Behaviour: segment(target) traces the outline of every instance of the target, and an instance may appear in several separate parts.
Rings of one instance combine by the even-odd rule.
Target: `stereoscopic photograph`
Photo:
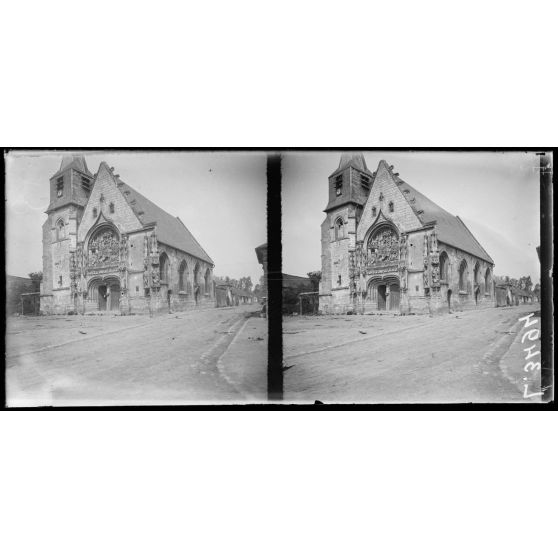
[[[291,152],[284,154],[282,190],[284,399],[294,402],[353,403],[532,403],[541,401],[541,345],[540,184],[541,156],[533,152],[484,152],[373,151],[367,152]],[[551,173],[551,159],[545,157],[546,172]]]
[[[267,339],[266,294],[261,248],[266,242],[266,154],[257,152],[23,151],[6,152],[6,402],[8,407],[211,404],[245,403],[266,400]]]

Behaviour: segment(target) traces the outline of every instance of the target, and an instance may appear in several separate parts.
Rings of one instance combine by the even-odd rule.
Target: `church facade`
[[[398,314],[440,313],[495,305],[493,274],[494,262],[460,218],[450,214],[401,179],[398,173],[385,161],[380,161],[375,172],[370,171],[362,154],[347,154],[342,156],[339,166],[329,177],[329,201],[325,210],[326,216],[321,228],[322,266],[319,299],[320,313],[361,313],[390,312]]]
[[[104,161],[94,175],[89,171],[84,156],[64,156],[59,170],[50,180],[50,201],[43,229],[43,280],[41,286],[41,312],[47,314],[110,312],[122,314],[143,313],[169,309],[180,310],[202,306],[214,306],[213,261],[178,217],[173,217],[121,180]]]

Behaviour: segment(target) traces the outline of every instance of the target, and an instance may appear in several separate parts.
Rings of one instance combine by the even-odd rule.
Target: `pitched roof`
[[[178,217],[173,217],[139,192],[115,176],[107,163],[101,162],[98,175],[102,167],[110,174],[133,211],[143,226],[155,223],[157,227],[157,238],[161,243],[166,244],[207,262],[213,265],[213,261]]]
[[[439,240],[488,262],[494,263],[492,259],[476,239],[468,228],[458,216],[454,216],[436,204],[423,194],[399,178],[388,165],[383,159],[378,166],[378,172],[383,164],[395,183],[408,201],[419,220],[424,225],[435,222]]]
[[[129,185],[121,181],[118,184],[130,206],[140,221],[144,226],[152,223],[156,223],[157,229],[157,240],[163,243],[187,253],[209,263],[213,264],[214,262],[201,246],[188,229],[178,217],[174,217],[169,214]],[[131,194],[126,194],[127,190]]]

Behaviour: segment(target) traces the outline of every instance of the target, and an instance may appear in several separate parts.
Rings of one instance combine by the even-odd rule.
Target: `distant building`
[[[369,170],[362,154],[342,155],[338,168],[329,176],[329,201],[325,211],[326,217],[322,225],[322,272],[320,286],[320,312],[351,312],[388,311],[401,314],[434,312],[494,305],[493,269],[494,262],[460,218],[450,214],[400,178],[398,173],[385,161],[380,161],[375,172]]]
[[[233,305],[233,301],[231,288],[232,288],[230,284],[225,282],[219,282],[215,281],[215,301],[217,307],[225,307]]]
[[[511,281],[501,280],[496,280],[495,284],[496,306],[500,307],[505,306],[513,306],[521,304],[531,304],[534,300],[534,294],[515,285]]]
[[[31,279],[17,276],[6,275],[6,315],[19,314],[38,314],[40,306],[39,296],[40,288],[39,284]]]
[[[243,304],[252,304],[255,298],[253,294],[234,286],[229,282],[215,282],[215,293],[216,305],[217,307],[236,306]]]
[[[46,212],[48,216],[43,226],[43,279],[41,291],[41,311],[48,314],[72,312],[110,311],[125,314],[167,309],[169,300],[173,310],[183,310],[191,307],[214,306],[213,277],[213,261],[178,217],[173,217],[121,180],[104,161],[95,175],[90,172],[83,156],[64,156],[58,172],[50,179],[50,204]]]
[[[511,283],[502,281],[495,280],[495,290],[496,306],[500,307],[505,306],[510,306],[515,305],[514,295],[513,295]]]
[[[300,303],[299,294],[313,291],[313,285],[310,278],[291,275],[283,273],[282,276],[282,298],[283,300],[282,307],[283,314],[300,313]]]

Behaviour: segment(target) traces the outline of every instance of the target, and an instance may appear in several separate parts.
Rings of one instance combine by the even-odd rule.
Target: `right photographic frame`
[[[553,400],[552,336],[552,150],[351,150],[287,151],[282,154],[282,276],[283,400],[291,403],[380,404],[545,403]]]

